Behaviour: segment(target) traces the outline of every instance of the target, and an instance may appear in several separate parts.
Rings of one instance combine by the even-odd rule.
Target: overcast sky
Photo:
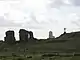
[[[67,32],[78,31],[80,30],[79,26],[80,28],[80,0],[0,0],[0,39],[4,39],[5,33],[5,31],[9,30],[13,30],[15,31],[15,35],[18,40],[18,32],[20,28],[24,28],[24,29],[33,31],[34,35],[34,37],[39,38],[48,38],[48,33],[50,30],[53,31],[53,35],[57,37],[58,36],[63,33],[63,29],[66,28],[67,28]]]

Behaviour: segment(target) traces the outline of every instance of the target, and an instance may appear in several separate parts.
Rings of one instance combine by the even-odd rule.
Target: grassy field
[[[78,43],[74,41],[75,42],[70,41],[66,42],[62,41],[63,42],[49,41],[51,42],[40,41],[42,42],[32,43],[19,43],[11,45],[6,43],[1,43],[0,46],[0,60],[80,60],[80,55],[78,56],[74,56],[73,54],[74,52],[79,53],[80,51],[80,46],[79,48],[80,44],[78,45],[77,46]],[[61,54],[64,53],[64,55],[56,55],[58,56],[54,55],[54,52],[61,53]],[[67,56],[66,57],[67,53],[71,53],[71,56]]]
[[[0,60],[80,60],[80,56],[72,56],[68,57],[58,56],[54,56],[48,57],[49,56],[45,57],[44,57],[40,55],[34,55],[32,56],[5,56],[7,57],[3,56],[0,56]]]

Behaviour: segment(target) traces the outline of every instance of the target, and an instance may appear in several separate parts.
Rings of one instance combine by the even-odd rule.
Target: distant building
[[[19,37],[20,41],[28,41],[28,31],[27,31],[24,29],[20,29],[19,32]]]
[[[31,40],[32,41],[31,39],[34,39],[33,34],[33,32],[32,31],[28,31],[24,29],[20,29],[19,32],[19,37],[20,41],[23,41],[21,42],[26,41],[27,42]]]
[[[64,34],[66,34],[66,28],[64,28]]]
[[[14,43],[16,39],[15,39],[14,35],[14,31],[8,30],[10,31],[8,31],[5,33],[6,37],[4,37],[5,42],[10,43]]]
[[[51,31],[49,31],[49,38],[56,38],[53,36],[53,32]]]

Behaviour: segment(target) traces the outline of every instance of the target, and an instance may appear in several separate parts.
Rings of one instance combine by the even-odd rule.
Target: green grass
[[[5,56],[1,57],[0,56],[0,60],[80,60],[80,56],[76,56],[66,57],[55,56],[51,57],[42,57],[39,55],[36,55],[32,56],[32,58],[24,57],[25,56],[22,57],[18,56],[18,57],[9,56],[3,57]]]
[[[69,53],[70,50],[68,50],[68,47],[72,46],[64,43],[58,43],[60,42],[54,43],[49,43],[44,42],[42,43],[43,42],[38,43],[34,43],[36,44],[28,43],[20,43],[16,45],[12,45],[6,44],[5,43],[0,46],[0,60],[80,60],[80,56],[72,56],[68,57],[62,56],[53,56],[49,57],[51,56],[43,57],[42,55],[46,53],[54,53],[55,51],[60,52],[67,52],[67,49]],[[25,47],[27,49],[28,50],[24,51]],[[80,53],[80,49],[76,49],[79,50]]]

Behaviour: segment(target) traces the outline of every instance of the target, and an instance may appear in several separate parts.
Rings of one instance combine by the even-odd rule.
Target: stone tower
[[[28,31],[27,31],[24,29],[20,29],[19,32],[19,37],[20,41],[28,41]]]
[[[66,28],[64,28],[64,34],[66,34]]]
[[[49,38],[54,38],[53,33],[52,31],[49,31]]]
[[[11,30],[8,31],[5,33],[6,37],[4,37],[5,42],[10,43],[14,43],[16,39],[15,39],[14,35],[14,31],[9,31]]]

